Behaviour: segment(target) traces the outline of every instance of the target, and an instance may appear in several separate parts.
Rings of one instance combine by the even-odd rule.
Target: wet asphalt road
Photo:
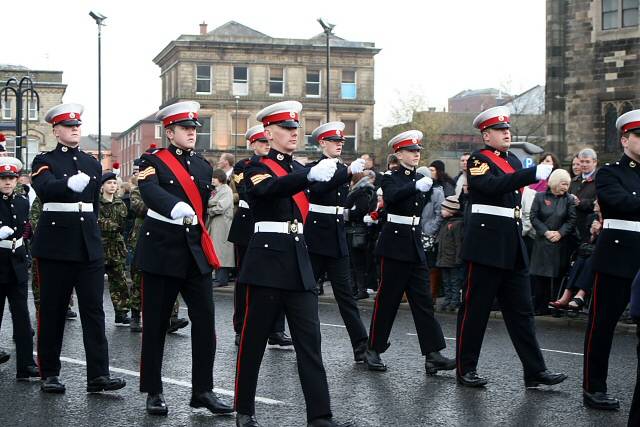
[[[329,382],[334,416],[340,420],[352,419],[360,426],[542,426],[563,425],[612,427],[625,425],[635,381],[635,336],[625,333],[616,334],[609,369],[609,392],[621,399],[622,409],[617,412],[601,412],[584,408],[581,399],[581,384],[583,329],[558,324],[538,323],[538,337],[550,370],[567,372],[569,379],[561,385],[542,390],[524,390],[521,366],[501,320],[490,320],[478,371],[491,379],[486,389],[468,389],[456,385],[454,371],[426,377],[410,310],[400,310],[391,337],[392,345],[383,357],[390,369],[385,373],[370,372],[362,365],[354,365],[348,339],[336,305],[320,303],[320,317],[322,324],[323,356]],[[123,376],[129,385],[118,392],[87,395],[80,320],[68,321],[65,335],[61,378],[68,388],[65,395],[42,395],[37,382],[19,383],[15,381],[14,352],[10,316],[6,309],[0,336],[0,347],[12,353],[12,360],[0,366],[0,426],[198,426],[235,426],[233,416],[213,416],[205,410],[192,410],[189,406],[191,372],[189,327],[167,337],[164,362],[165,394],[170,412],[167,418],[147,416],[144,408],[146,395],[139,393],[137,372],[139,367],[140,335],[113,324],[113,308],[105,291],[105,305],[112,375]],[[305,426],[305,409],[293,350],[268,349],[265,354],[258,386],[257,418],[266,426]],[[220,395],[230,403],[232,396],[236,350],[231,322],[232,296],[228,293],[216,293],[217,351],[214,370],[214,383]],[[455,316],[445,314],[439,315],[446,338],[455,337]],[[371,315],[370,305],[362,305],[362,314],[367,326]],[[453,340],[448,339],[445,354],[453,357]],[[180,315],[187,315],[184,304]]]

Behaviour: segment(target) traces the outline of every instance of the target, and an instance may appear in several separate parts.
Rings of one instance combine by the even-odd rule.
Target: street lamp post
[[[8,103],[8,97],[9,93],[12,93],[16,100],[16,117],[15,132],[16,158],[20,159],[24,164],[28,163],[22,157],[23,135],[22,136],[23,106],[23,99],[25,94],[30,94],[30,99],[26,106],[30,106],[35,100],[38,110],[40,106],[39,95],[33,86],[33,82],[30,77],[24,75],[19,82],[15,77],[9,78],[2,89],[0,89],[0,97],[4,97],[4,103]],[[27,121],[29,112],[27,110]]]
[[[235,101],[235,112],[234,125],[235,129],[234,134],[234,157],[237,157],[237,153],[238,141],[237,143],[238,135],[238,115],[239,101],[239,97],[237,94],[235,97],[234,95]]]
[[[91,11],[89,14],[95,21],[97,25],[98,29],[98,141],[98,160],[101,164],[102,161],[101,135],[101,27],[105,25],[103,22],[107,17],[99,13]]]
[[[327,23],[324,19],[318,18],[317,20],[321,25],[326,36],[326,96],[326,122],[329,122],[330,118],[330,101],[329,97],[330,87],[330,36],[335,25]]]

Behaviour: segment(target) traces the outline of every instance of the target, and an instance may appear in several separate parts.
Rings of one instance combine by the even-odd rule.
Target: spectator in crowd
[[[436,266],[441,270],[442,284],[444,291],[444,301],[440,307],[440,311],[449,311],[453,312],[458,309],[460,301],[460,292],[464,276],[464,266],[461,258],[463,234],[463,219],[458,200],[455,196],[449,196],[441,204],[441,215],[443,219],[437,238],[438,248]]]
[[[554,154],[548,152],[544,152],[539,158],[538,164],[548,164],[552,166],[554,171],[560,167],[560,163],[558,159]],[[530,188],[537,192],[543,192],[548,189],[548,185],[547,180],[541,180],[536,183],[529,185]]]
[[[580,162],[581,172],[572,179],[569,189],[569,193],[575,195],[576,209],[576,229],[579,243],[584,243],[589,242],[590,238],[591,217],[594,211],[594,207],[596,196],[596,189],[595,180],[597,164],[597,154],[592,148],[585,148],[578,153],[577,157]]]
[[[229,270],[235,266],[234,247],[227,239],[233,218],[233,193],[230,187],[227,183],[227,177],[226,172],[222,169],[214,169],[213,174],[212,183],[215,189],[211,197],[209,198],[207,210],[209,216],[208,220],[207,228],[213,241],[215,252],[221,265],[215,272],[214,287],[220,287],[227,286],[229,278]]]
[[[531,210],[531,222],[536,232],[536,236],[533,246],[530,268],[530,273],[532,277],[532,289],[534,296],[534,307],[537,314],[548,314],[547,304],[555,285],[558,285],[568,263],[567,244],[568,237],[574,232],[575,224],[575,204],[572,196],[567,193],[571,179],[569,173],[563,169],[556,169],[549,177],[549,188],[544,192],[539,192],[535,195]]]
[[[370,170],[374,172],[375,174],[375,179],[373,184],[375,188],[379,188],[381,184],[381,182],[382,174],[379,172],[375,170],[374,159],[372,155],[367,153],[360,155],[361,159],[365,160],[365,170]]]
[[[221,154],[219,159],[216,165],[217,168],[224,171],[227,178],[227,182],[229,181],[233,172],[233,167],[235,163],[235,158],[233,154],[225,152]]]
[[[442,186],[436,186],[434,181],[434,185],[425,195],[427,201],[423,209],[420,223],[422,230],[422,241],[426,256],[429,269],[429,274],[432,297],[435,301],[439,293],[441,280],[440,270],[436,268],[437,245],[436,240],[439,229],[443,219],[441,215],[441,205],[445,198]],[[433,178],[431,168],[421,166],[415,172],[424,176]]]
[[[575,259],[567,277],[566,285],[561,297],[558,300],[550,302],[550,307],[557,309],[581,310],[585,304],[587,294],[590,293],[593,285],[595,273],[592,266],[591,257],[595,248],[595,243],[599,234],[602,229],[603,221],[598,204],[596,199],[594,206],[594,212],[590,217],[591,223],[589,241],[580,244],[576,252]]]
[[[463,193],[464,187],[467,183],[466,176],[467,166],[467,162],[470,156],[470,153],[466,152],[460,156],[459,161],[459,171],[458,175],[454,178],[455,184],[455,194],[459,201],[461,193]]]
[[[387,171],[390,171],[394,169],[399,165],[399,161],[397,156],[392,153],[387,156]]]
[[[577,153],[573,158],[571,167],[570,171],[570,175],[572,179],[581,174],[582,172],[581,163]]]
[[[446,173],[445,169],[445,165],[443,161],[439,160],[435,160],[428,166],[431,171],[431,175],[434,182],[434,187],[438,186],[442,188],[444,193],[444,197],[450,196],[455,194],[455,190],[456,182]]]
[[[351,188],[345,204],[345,212],[348,212],[345,224],[351,264],[351,273],[354,286],[355,295],[357,299],[364,299],[369,297],[367,290],[367,260],[372,252],[368,251],[370,234],[368,224],[364,223],[364,218],[374,211],[376,206],[376,191],[374,187],[375,173],[371,170],[366,170],[361,173],[354,174],[351,181]]]

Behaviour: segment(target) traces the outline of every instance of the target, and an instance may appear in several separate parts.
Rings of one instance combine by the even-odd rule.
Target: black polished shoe
[[[364,341],[356,346],[354,349],[354,361],[357,363],[365,363],[366,361],[367,341]]]
[[[30,365],[22,369],[20,369],[17,373],[15,378],[19,381],[28,381],[32,378],[39,378],[40,376],[38,367],[34,365]]]
[[[310,427],[355,427],[355,424],[351,421],[342,423],[337,422],[330,417],[327,418],[323,417],[321,418],[317,418],[312,420],[308,422],[307,426]]]
[[[41,386],[41,391],[47,393],[54,393],[58,394],[65,393],[66,389],[65,385],[60,382],[58,376],[51,376],[42,381]]]
[[[109,376],[101,376],[88,381],[87,386],[87,392],[92,393],[100,392],[105,391],[113,391],[121,389],[126,386],[126,380],[119,378],[112,378]]]
[[[10,360],[10,355],[9,353],[2,350],[0,350],[0,364],[5,363]]]
[[[355,299],[359,300],[364,299],[368,299],[369,297],[369,295],[367,291],[365,290],[358,290],[358,291],[355,295]]]
[[[457,375],[457,382],[461,385],[468,387],[483,387],[488,383],[487,379],[479,376],[476,371],[470,371],[463,375]]]
[[[129,326],[131,321],[131,318],[129,317],[127,312],[117,312],[115,315],[115,325],[118,326]]]
[[[284,332],[274,332],[269,336],[268,341],[268,345],[273,346],[282,347],[280,348],[292,347],[293,345],[292,339]]]
[[[142,328],[141,319],[139,315],[133,314],[133,316],[132,316],[129,324],[130,332],[142,332]]]
[[[161,415],[166,416],[168,413],[168,407],[166,404],[164,397],[162,393],[153,394],[149,393],[147,397],[146,404],[146,410],[148,414],[153,415]]]
[[[378,371],[387,371],[387,366],[383,362],[378,352],[372,349],[367,349],[365,353],[365,361],[369,370]]]
[[[225,403],[221,400],[211,391],[205,391],[207,392],[196,393],[192,394],[190,402],[190,406],[194,408],[206,408],[210,411],[215,414],[229,414],[234,412],[233,408]]]
[[[183,318],[171,318],[170,323],[167,330],[167,333],[173,333],[180,329],[185,327],[188,326],[189,322],[187,319]]]
[[[583,390],[583,401],[585,405],[590,408],[602,410],[618,410],[620,406],[618,399],[611,397],[605,392],[596,392],[590,393]]]
[[[255,415],[250,415],[237,413],[236,416],[236,427],[261,427],[261,426],[257,421]]]
[[[443,370],[452,370],[456,368],[456,363],[455,359],[447,358],[441,355],[439,351],[427,354],[425,361],[425,370],[427,375],[435,375],[438,371]]]
[[[562,373],[553,373],[546,370],[539,373],[534,377],[530,378],[525,378],[525,388],[535,388],[541,385],[553,385],[558,384],[562,382],[567,379],[567,375]]]
[[[77,317],[77,313],[70,308],[68,308],[65,317],[67,320],[75,320]]]

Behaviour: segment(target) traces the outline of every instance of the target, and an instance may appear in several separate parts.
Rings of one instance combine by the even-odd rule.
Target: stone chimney
[[[200,35],[206,35],[207,33],[207,26],[206,22],[203,21],[199,26],[200,28]]]

